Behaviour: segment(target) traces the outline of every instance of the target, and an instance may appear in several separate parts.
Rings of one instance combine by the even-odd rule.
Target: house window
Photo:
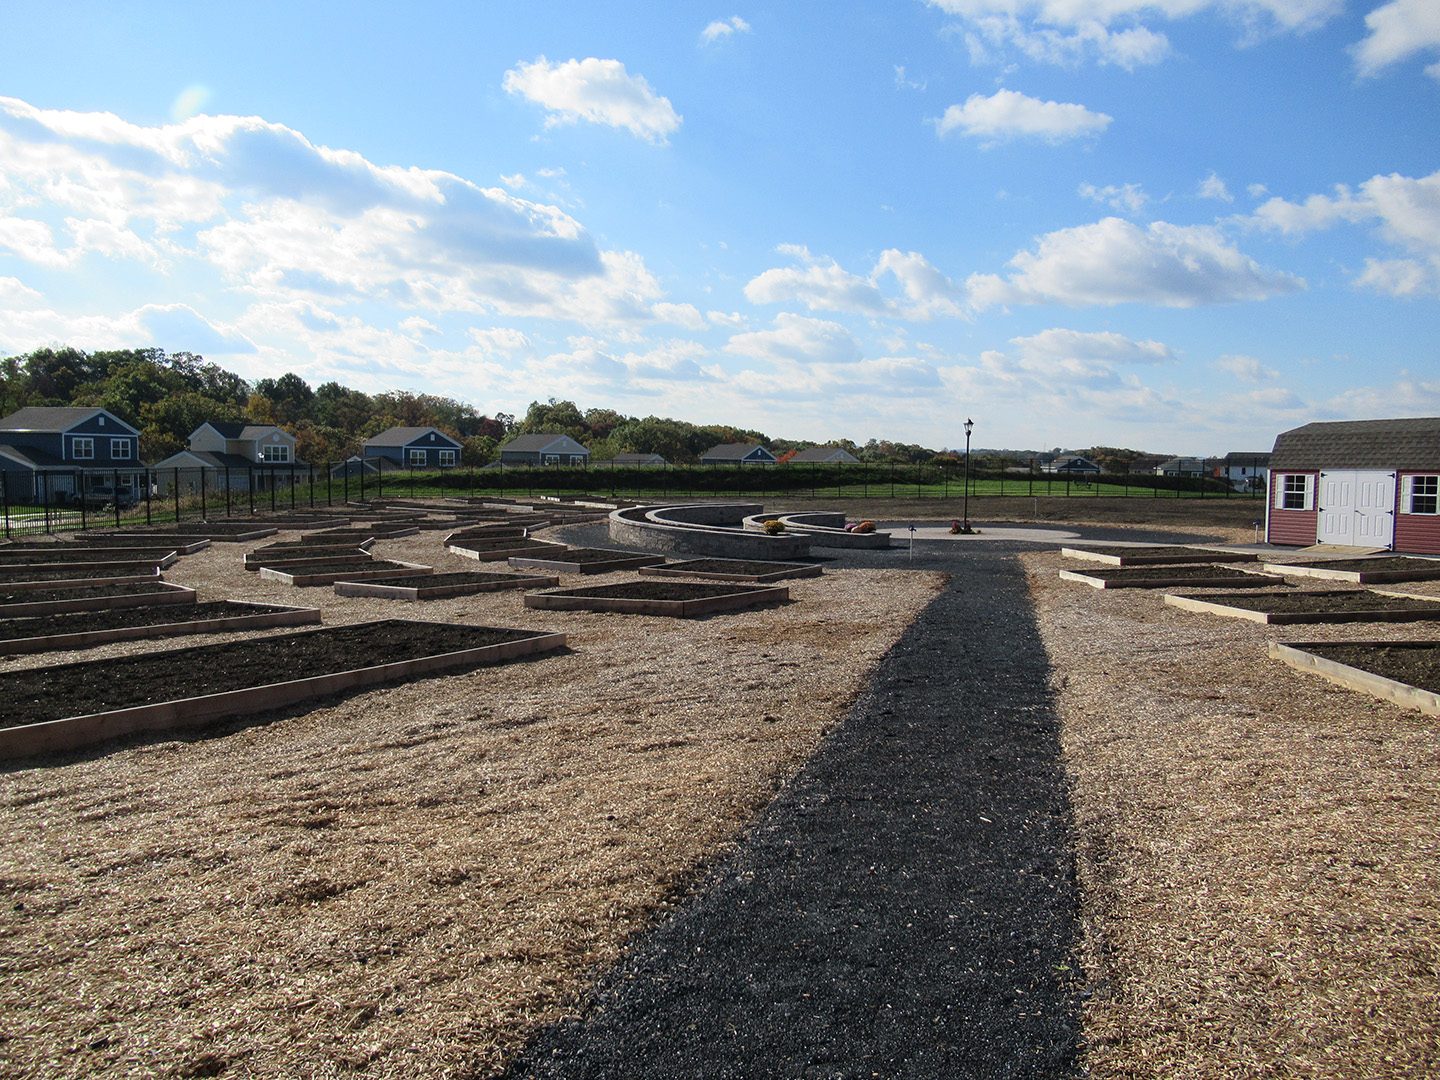
[[[272,444],[260,446],[260,461],[270,464],[290,462],[290,449],[288,445],[280,444]]]
[[[440,449],[438,453],[440,467],[454,467],[457,463],[457,452],[453,450]]]
[[[418,449],[410,449],[408,453],[408,462],[411,467],[420,466],[424,466],[428,463],[427,451],[423,448]]]
[[[1308,474],[1284,474],[1279,479],[1277,507],[1284,510],[1309,510],[1312,505],[1312,476]]]
[[[72,442],[72,457],[77,460],[93,460],[95,456],[94,438],[90,437],[73,437]]]
[[[131,440],[123,438],[110,439],[110,455],[113,460],[128,460],[133,457]]]
[[[1440,512],[1440,475],[1418,475],[1405,477],[1406,495],[1404,499],[1405,513],[1412,514],[1435,515]]]
[[[544,456],[544,464],[549,465],[559,465],[559,455],[548,454]]]

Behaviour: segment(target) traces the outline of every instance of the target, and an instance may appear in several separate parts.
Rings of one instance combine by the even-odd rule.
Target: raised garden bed
[[[311,548],[322,547],[361,547],[368,550],[378,539],[387,538],[371,529],[345,529],[343,530],[329,530],[304,535],[297,541],[293,542],[294,546]],[[266,545],[270,547],[278,545]]]
[[[456,572],[408,578],[378,578],[361,581],[337,580],[334,584],[335,594],[343,596],[362,596],[411,601],[426,600],[512,589],[546,588],[559,585],[559,578],[555,576],[500,572]]]
[[[1347,688],[1366,692],[1399,705],[1433,715],[1440,715],[1440,641],[1357,641],[1351,642],[1295,643],[1271,642],[1268,654],[1299,670],[1317,674]]]
[[[75,533],[76,539],[89,540],[91,536],[126,537],[131,543],[153,541],[158,537],[185,537],[210,540],[214,542],[246,542],[275,535],[279,530],[273,526],[234,522],[220,523],[200,522],[176,525],[132,527],[120,530],[105,530],[94,533]]]
[[[372,537],[379,540],[396,539],[417,535],[419,531],[413,524],[403,523],[383,523],[354,529],[328,529],[306,534],[304,541],[314,543],[330,543],[337,539],[362,539]]]
[[[789,579],[820,576],[823,572],[821,565],[755,560],[708,559],[695,559],[639,568],[638,573],[643,576],[666,577],[696,577],[709,580],[760,583]]]
[[[167,568],[179,559],[179,555],[172,546],[150,547],[108,547],[98,551],[86,546],[56,543],[37,546],[0,547],[0,569],[18,566],[43,567],[61,567],[76,564],[110,563],[147,564]]]
[[[463,544],[468,541],[479,539],[524,539],[528,533],[525,526],[508,524],[497,524],[492,526],[471,527],[450,533],[444,539],[444,544]]]
[[[1062,555],[1071,558],[1096,562],[1116,567],[1198,563],[1228,563],[1255,562],[1259,557],[1254,553],[1208,551],[1192,547],[1158,545],[1141,547],[1062,547]]]
[[[1258,588],[1285,584],[1283,577],[1251,572],[1213,564],[1118,568],[1077,571],[1062,570],[1059,577],[1101,589],[1140,588],[1163,588],[1179,586],[1204,587]]]
[[[401,620],[389,620],[256,638],[245,642],[210,645],[0,675],[0,757],[11,758],[84,747],[127,734],[200,726],[214,720],[261,713],[353,689],[448,671],[463,670],[563,648],[564,634]]]
[[[1263,569],[1268,572],[1366,584],[1424,580],[1440,578],[1440,560],[1394,556],[1369,559],[1349,559],[1319,562],[1308,564],[1264,564]]]
[[[20,566],[14,565],[0,566],[0,585],[11,585],[23,582],[46,582],[69,580],[89,582],[100,580],[128,580],[144,577],[154,577],[161,571],[157,562],[78,562],[43,566]]]
[[[546,541],[511,538],[496,540],[468,540],[453,544],[447,544],[447,550],[454,554],[481,561],[503,561],[513,556],[538,555],[542,553],[557,553],[565,550],[567,545]]]
[[[320,610],[237,601],[216,601],[178,606],[145,607],[0,620],[0,655],[87,648],[118,641],[191,634],[233,632],[320,623]]]
[[[155,535],[146,533],[138,534],[119,533],[111,535],[101,535],[85,533],[72,535],[72,539],[81,543],[69,545],[81,550],[88,548],[125,548],[147,545],[154,546],[157,542],[183,556],[197,553],[211,547],[211,540],[201,537],[185,537],[171,536],[159,541]]]
[[[30,617],[64,613],[162,605],[182,605],[196,603],[196,592],[192,589],[162,581],[157,578],[121,583],[92,583],[81,586],[56,587],[53,583],[45,588],[20,590],[10,586],[0,586],[0,618]]]
[[[368,552],[356,548],[333,550],[327,547],[318,549],[313,556],[304,554],[304,549],[300,549],[300,553],[281,554],[259,557],[246,556],[244,566],[247,571],[255,572],[265,567],[293,570],[308,566],[325,566],[348,565],[360,567],[373,563],[374,559]]]
[[[642,555],[610,549],[586,548],[568,548],[558,552],[512,556],[508,559],[510,566],[520,569],[532,569],[549,570],[565,573],[598,574],[635,569],[665,563],[664,555]]]
[[[1190,611],[1240,618],[1271,625],[1312,623],[1421,621],[1440,619],[1440,600],[1405,597],[1363,590],[1276,593],[1214,594],[1198,597],[1170,594],[1165,597],[1166,604]]]
[[[335,557],[348,557],[369,554],[368,541],[357,544],[327,545],[309,545],[297,543],[268,545],[245,553],[244,564],[247,570],[258,569],[260,565],[281,560],[316,559]]]
[[[783,602],[789,599],[788,588],[783,586],[748,587],[736,584],[650,580],[584,588],[574,588],[527,593],[524,599],[525,607],[550,610],[580,610],[685,617],[693,617]]]
[[[274,566],[262,566],[259,572],[262,578],[298,587],[329,586],[340,580],[359,581],[385,577],[406,577],[430,575],[434,568],[420,564],[388,560],[367,560],[360,566],[344,562],[319,563],[298,567]]]

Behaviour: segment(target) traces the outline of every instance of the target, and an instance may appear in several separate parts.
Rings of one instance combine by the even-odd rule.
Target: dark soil
[[[81,562],[71,566],[52,569],[30,569],[20,565],[0,565],[0,588],[6,582],[56,580],[81,580],[87,578],[107,578],[153,574],[156,568],[156,562],[132,563],[107,563],[103,569],[92,569],[89,563]]]
[[[0,604],[13,604],[57,601],[173,591],[171,587],[157,580],[133,583],[19,591],[8,590],[0,582]]]
[[[474,551],[486,551],[533,548],[543,550],[560,551],[559,546],[549,542],[520,537],[469,537],[453,542],[453,546],[463,547]]]
[[[508,572],[454,572],[442,574],[389,578],[373,578],[365,580],[367,585],[392,585],[409,588],[420,588],[425,589],[455,585],[485,583],[497,581],[520,581],[532,576],[527,574]]]
[[[1207,594],[1199,598],[1208,602],[1262,612],[1423,611],[1434,612],[1440,618],[1440,601],[1415,600],[1379,594],[1366,590],[1321,591],[1274,593]]]
[[[1427,691],[1440,693],[1440,643],[1394,643],[1379,645],[1340,643],[1308,644],[1303,647],[1307,652]]]
[[[339,572],[351,572],[355,573],[386,570],[400,570],[411,569],[399,563],[387,560],[371,560],[364,563],[319,563],[288,569],[282,566],[273,568],[284,573],[291,573],[298,576],[306,576],[314,574],[329,574]]]
[[[76,534],[73,539],[57,546],[74,550],[106,549],[113,548],[131,548],[139,546],[164,546],[168,541],[151,533],[127,533],[110,535]],[[174,536],[174,544],[169,550],[205,539],[204,537]]]
[[[279,606],[235,603],[231,601],[199,602],[193,605],[170,605],[89,612],[82,612],[0,620],[0,639],[11,640],[65,634],[74,634],[111,629],[193,622],[243,615],[256,615],[289,609]]]
[[[665,569],[698,573],[719,573],[758,576],[805,568],[813,564],[787,562],[720,559],[696,559],[668,564]]]
[[[56,544],[40,549],[28,549],[20,551],[0,549],[0,570],[10,567],[51,563],[122,561],[142,562],[151,559],[158,563],[173,552],[175,548],[123,548],[97,552],[92,550]]]
[[[1258,578],[1263,581],[1263,576],[1243,573],[1229,566],[1206,564],[1178,564],[1173,566],[1104,568],[1076,568],[1073,572],[1108,581],[1197,579],[1206,580],[1225,578]]]
[[[640,937],[584,1004],[581,1017],[544,1031],[509,1071],[516,1078],[883,1078],[1066,1077],[1081,1072],[1076,896],[1066,790],[1046,657],[1013,546],[946,545],[917,554],[913,566],[951,572],[951,584],[894,646],[849,716],[767,808],[733,855],[705,873],[665,919]],[[846,566],[891,567],[886,552],[846,552]]]
[[[1330,569],[1350,572],[1406,571],[1432,571],[1440,573],[1440,560],[1396,556],[1392,557],[1362,558],[1338,560],[1318,560],[1313,562],[1288,564],[1309,569]]]
[[[533,631],[402,621],[386,621],[295,633],[273,634],[242,641],[0,674],[0,728],[248,688],[534,637]]]
[[[1191,559],[1202,557],[1216,563],[1224,563],[1228,561],[1255,561],[1255,554],[1237,553],[1230,554],[1187,547],[1160,546],[1146,547],[1091,547],[1067,544],[1066,548],[1130,560],[1143,560],[1162,564],[1166,558]]]
[[[354,553],[359,554],[366,553],[356,544],[329,544],[325,545],[294,542],[267,545],[253,549],[245,555],[247,559],[270,556],[279,556],[295,558],[306,557],[322,557],[332,554],[337,555]]]
[[[227,535],[252,532],[262,528],[273,527],[259,522],[225,520],[227,521],[209,521],[162,525],[126,525],[121,531],[132,534],[185,536]],[[83,540],[87,538],[83,532],[76,537]],[[107,535],[103,531],[97,535]]]
[[[559,550],[552,555],[531,557],[542,557],[558,563],[570,563],[579,564],[602,563],[641,557],[634,552],[610,549],[592,548],[571,548],[567,550]]]
[[[555,595],[677,601],[695,600],[718,596],[726,596],[750,591],[758,587],[732,583],[702,583],[648,579],[600,586],[546,590],[542,595]]]

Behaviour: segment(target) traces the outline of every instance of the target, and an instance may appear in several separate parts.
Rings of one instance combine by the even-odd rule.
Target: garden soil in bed
[[[0,589],[7,583],[56,580],[82,580],[88,578],[113,578],[125,576],[146,576],[155,574],[159,562],[85,562],[78,562],[71,565],[41,569],[28,568],[14,564],[0,565]]]
[[[1209,593],[1197,598],[1206,602],[1260,612],[1283,613],[1414,612],[1429,617],[1440,618],[1440,601],[1407,598],[1383,594],[1367,590],[1346,590],[1342,591],[1313,591],[1250,593]]]
[[[1301,648],[1320,657],[1433,693],[1440,694],[1440,642],[1386,643],[1362,643],[1328,642],[1324,643],[1305,643]]]
[[[823,571],[819,564],[810,564],[770,561],[727,559],[693,559],[657,566],[640,568],[641,575],[690,575],[720,577],[737,580],[780,579],[788,577],[817,576]]]
[[[205,623],[215,620],[260,616],[300,610],[296,607],[232,601],[211,601],[197,604],[138,607],[0,619],[0,642],[22,641],[29,639],[66,635],[92,634],[98,632]],[[56,647],[84,647],[59,643]],[[137,633],[136,637],[157,636]]]
[[[395,620],[260,637],[245,641],[20,671],[0,675],[0,728],[9,727],[221,693],[520,640],[536,636],[534,631]]]
[[[1134,583],[1135,587],[1165,587],[1172,583],[1184,584],[1213,582],[1232,587],[1260,587],[1285,585],[1283,578],[1238,570],[1233,567],[1209,564],[1181,564],[1169,566],[1148,566],[1113,568],[1091,568],[1061,571],[1061,577],[1077,575],[1102,581],[1112,588]]]
[[[565,588],[541,595],[557,595],[585,597],[674,601],[684,601],[732,595],[750,590],[737,587],[733,584],[682,582],[647,580],[588,587]]]
[[[419,576],[402,576],[390,578],[367,578],[363,584],[374,586],[396,585],[409,589],[434,589],[462,585],[534,581],[537,575],[509,572],[467,572],[462,571]],[[553,577],[548,580],[559,580]]]
[[[118,584],[31,590],[9,590],[0,582],[0,605],[75,600],[152,593],[167,593],[176,591],[172,587],[157,580]]]
[[[1113,561],[1113,565],[1128,566],[1198,563],[1256,562],[1257,554],[1248,552],[1222,552],[1182,546],[1090,546],[1067,544],[1063,549],[1064,554],[1083,559],[1089,556],[1101,557],[1094,561]]]

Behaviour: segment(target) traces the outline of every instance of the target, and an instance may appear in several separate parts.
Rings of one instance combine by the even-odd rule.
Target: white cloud
[[[471,328],[467,334],[475,344],[488,355],[509,356],[529,348],[531,344],[530,339],[522,332],[512,327],[492,327],[487,329]]]
[[[1308,32],[1343,12],[1343,0],[1088,0],[926,0],[930,5],[962,20],[972,63],[1000,63],[1011,50],[1033,61],[1072,66],[1090,58],[1129,70],[1163,61],[1172,52],[1166,36],[1145,24],[1156,18],[1173,20],[1219,14],[1240,26],[1242,43],[1251,43],[1267,32]],[[1423,6],[1428,0],[1398,0]]]
[[[957,131],[967,136],[993,142],[1011,138],[1038,138],[1052,143],[1101,134],[1113,120],[1110,116],[1092,111],[1078,104],[1039,100],[1015,91],[1002,89],[988,97],[972,94],[963,105],[950,105],[935,123],[939,135],[943,137]]]
[[[977,273],[966,280],[971,303],[978,309],[1004,304],[1055,303],[1077,306],[1143,303],[1171,307],[1265,299],[1304,288],[1303,280],[1286,273],[1266,269],[1238,250],[1216,228],[1155,222],[1144,228],[1113,216],[1091,225],[1059,230],[1040,237],[1034,250],[1017,253],[1009,262],[1014,271],[1007,277]]]
[[[1298,203],[1275,197],[1259,206],[1250,220],[1265,228],[1296,237],[1342,224],[1375,223],[1383,240],[1407,252],[1411,258],[1383,260],[1366,259],[1366,267],[1355,283],[1401,297],[1440,292],[1440,170],[1419,179],[1394,174],[1371,177],[1355,191],[1344,185],[1337,185],[1333,195],[1313,195]]]
[[[201,112],[212,96],[209,88],[198,84],[192,84],[181,91],[172,103],[170,110],[171,120],[183,121]]]
[[[171,351],[187,350],[210,355],[252,353],[256,351],[254,344],[235,328],[223,326],[209,320],[187,305],[183,304],[152,305],[139,308],[131,317],[147,336],[150,343]]]
[[[1197,193],[1200,198],[1221,201],[1228,203],[1233,202],[1233,197],[1224,181],[1212,170],[1206,177],[1201,180],[1197,188]]]
[[[547,128],[585,121],[626,130],[647,141],[661,145],[680,127],[682,120],[666,97],[657,96],[643,76],[629,74],[622,62],[612,59],[589,58],[552,63],[542,56],[532,63],[523,63],[505,73],[503,85],[507,92],[519,95],[544,107],[548,112],[545,123]]]
[[[845,363],[860,360],[862,354],[859,344],[846,328],[833,322],[782,312],[775,316],[773,329],[742,333],[732,336],[724,347],[726,352],[761,360],[836,363]]]
[[[1079,185],[1077,193],[1082,197],[1107,206],[1116,211],[1134,216],[1142,212],[1150,199],[1139,184],[1127,183],[1121,186],[1111,185],[1100,187],[1087,183]]]
[[[1138,341],[1112,331],[1086,332],[1060,328],[1052,328],[1031,336],[1012,338],[1011,342],[1027,361],[1043,364],[1058,364],[1076,362],[1087,365],[1102,365],[1110,369],[1115,365],[1152,365],[1173,362],[1175,358],[1170,348],[1161,342],[1150,339]]]
[[[919,253],[889,249],[883,252],[868,276],[863,277],[847,271],[834,260],[814,257],[804,246],[782,244],[776,251],[798,259],[800,266],[767,269],[745,285],[746,299],[755,304],[800,303],[812,311],[824,310],[874,316],[883,315],[924,321],[936,317],[964,317],[963,292]],[[898,284],[901,296],[888,296],[880,286],[888,277]]]
[[[687,303],[681,304],[666,302],[653,304],[651,310],[657,321],[673,324],[695,331],[706,329],[707,324],[705,318],[695,306]]]
[[[703,44],[710,45],[727,39],[736,34],[747,34],[751,32],[751,25],[737,14],[727,19],[718,19],[711,22],[703,29],[700,36]]]
[[[1392,0],[1370,11],[1365,18],[1368,34],[1353,50],[1358,71],[1363,75],[1374,76],[1386,68],[1417,53],[1440,50],[1440,6],[1433,0]],[[1440,64],[1424,69],[1433,78],[1440,78]]]
[[[1279,376],[1276,370],[1265,367],[1259,359],[1249,356],[1237,354],[1222,356],[1215,363],[1215,368],[1243,383],[1250,384],[1260,384],[1274,379]]]

